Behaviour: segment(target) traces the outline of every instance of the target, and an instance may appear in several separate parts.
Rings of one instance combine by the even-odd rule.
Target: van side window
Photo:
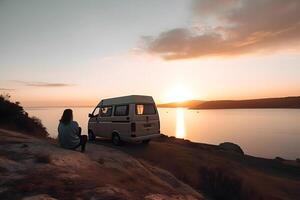
[[[129,106],[127,105],[118,105],[116,106],[115,107],[114,116],[127,116],[129,112]]]
[[[104,106],[106,107],[101,107],[100,110],[100,116],[103,117],[110,117],[112,114],[112,106]]]
[[[156,114],[156,112],[155,105],[153,104],[136,104],[136,115],[151,115]]]
[[[92,112],[93,117],[98,117],[99,116],[100,108],[101,107],[96,107],[93,112],[93,114]]]

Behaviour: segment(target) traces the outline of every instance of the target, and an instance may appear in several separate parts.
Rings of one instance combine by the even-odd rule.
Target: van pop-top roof
[[[129,95],[131,96],[126,96],[111,98],[101,100],[101,102],[97,105],[100,106],[104,106],[111,105],[122,104],[139,103],[154,103],[152,96],[134,95]]]

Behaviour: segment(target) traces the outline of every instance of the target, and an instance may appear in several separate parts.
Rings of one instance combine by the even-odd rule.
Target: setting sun
[[[191,89],[183,85],[177,85],[173,87],[168,91],[166,93],[165,98],[165,102],[184,102],[182,101],[192,100],[194,97],[193,93]]]

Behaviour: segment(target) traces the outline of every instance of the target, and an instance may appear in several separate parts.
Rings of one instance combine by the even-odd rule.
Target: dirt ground
[[[139,160],[144,161],[152,165],[168,171],[180,180],[189,185],[199,192],[213,199],[252,199],[250,200],[263,199],[269,200],[288,199],[295,200],[300,199],[300,163],[296,161],[283,160],[279,159],[267,159],[254,157],[247,155],[241,155],[228,152],[225,152],[217,146],[213,145],[194,143],[186,140],[163,136],[150,142],[149,146],[132,144],[127,143],[119,147],[114,147],[109,141],[98,139],[95,143],[100,145],[104,145],[127,153]]]
[[[81,153],[77,151],[65,150],[59,147],[56,142],[38,139],[12,131],[0,130],[0,199],[108,199],[145,199],[149,200],[168,199],[178,199],[183,200],[204,199],[201,194],[166,171],[157,167],[151,165],[146,162],[141,162],[130,155],[119,150],[108,147],[104,145],[92,144],[88,144],[86,153]]]
[[[295,200],[300,199],[300,162],[280,159],[269,159],[259,158],[227,152],[214,145],[194,143],[184,140],[164,136],[152,141],[147,145],[126,143],[121,146],[113,146],[110,141],[97,138],[94,142],[87,144],[87,151],[83,154],[78,151],[66,150],[60,148],[55,140],[40,139],[14,132],[0,129],[0,199],[25,199],[29,200],[42,199],[131,199],[164,200],[223,199],[236,200],[240,199],[251,200],[273,200],[288,199]]]

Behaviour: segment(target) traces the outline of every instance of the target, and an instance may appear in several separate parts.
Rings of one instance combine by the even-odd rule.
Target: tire
[[[88,140],[91,141],[95,141],[96,138],[94,134],[90,129],[88,132]]]
[[[148,139],[147,140],[143,140],[142,143],[145,144],[150,144],[148,143],[152,140]]]
[[[113,132],[112,139],[112,143],[117,146],[120,146],[122,143],[121,139],[119,135],[120,134],[114,133]]]

